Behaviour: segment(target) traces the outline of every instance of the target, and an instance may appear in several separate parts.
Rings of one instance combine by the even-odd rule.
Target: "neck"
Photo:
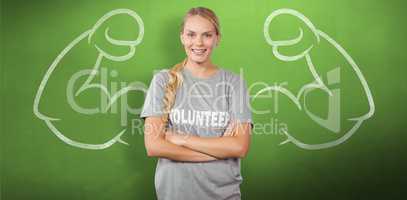
[[[207,73],[210,73],[217,70],[217,67],[212,63],[210,59],[209,59],[204,62],[195,62],[188,59],[185,65],[185,69],[186,68],[193,72],[197,74],[201,74],[203,75]]]

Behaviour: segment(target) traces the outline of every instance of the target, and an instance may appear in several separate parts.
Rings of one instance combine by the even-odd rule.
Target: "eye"
[[[186,36],[190,37],[194,37],[195,35],[195,33],[190,32],[186,34],[188,35]]]
[[[206,33],[205,32],[204,37],[209,38],[213,37],[212,36],[212,34],[208,33]]]

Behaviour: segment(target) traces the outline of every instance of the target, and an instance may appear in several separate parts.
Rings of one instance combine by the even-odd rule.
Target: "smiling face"
[[[188,17],[185,22],[183,30],[180,35],[182,43],[186,52],[189,61],[194,62],[199,64],[204,63],[210,59],[210,55],[217,44],[220,38],[216,31],[215,26],[208,20],[198,15],[194,15]]]

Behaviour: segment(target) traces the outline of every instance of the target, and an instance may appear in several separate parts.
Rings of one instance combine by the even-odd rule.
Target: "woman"
[[[240,76],[234,74],[213,64],[210,58],[212,51],[218,44],[220,40],[220,29],[218,19],[211,9],[199,7],[190,9],[184,18],[180,33],[180,38],[185,50],[187,57],[183,62],[176,65],[169,70],[164,70],[155,74],[148,90],[141,115],[145,120],[145,146],[149,157],[159,157],[156,169],[155,184],[158,199],[180,200],[187,199],[241,199],[240,186],[243,179],[240,173],[240,160],[248,153],[252,121],[246,84]]]

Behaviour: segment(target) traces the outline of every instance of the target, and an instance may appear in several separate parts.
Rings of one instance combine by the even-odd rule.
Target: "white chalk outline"
[[[117,40],[109,36],[109,28],[105,28],[105,39],[112,44],[122,46],[129,46],[129,53],[122,56],[117,56],[111,55],[104,51],[95,44],[95,48],[98,50],[99,54],[96,60],[96,62],[88,78],[75,94],[77,96],[86,89],[93,88],[100,88],[107,96],[109,100],[106,110],[108,110],[113,103],[122,95],[131,90],[137,90],[138,88],[131,85],[121,89],[112,96],[108,90],[104,85],[96,83],[91,83],[99,71],[100,65],[103,58],[119,62],[127,60],[134,56],[137,45],[141,43],[144,35],[144,25],[142,19],[135,11],[128,9],[116,9],[107,13],[100,18],[91,29],[84,32],[77,37],[65,47],[52,63],[45,74],[41,82],[35,97],[33,107],[34,114],[40,119],[45,121],[46,124],[55,135],[64,142],[75,147],[94,150],[101,150],[109,147],[117,142],[128,145],[130,145],[121,139],[121,136],[125,133],[126,129],[121,130],[116,136],[104,143],[100,144],[89,144],[76,141],[67,137],[56,128],[52,122],[60,120],[60,119],[47,116],[43,114],[39,111],[39,105],[42,94],[46,86],[48,80],[64,56],[74,47],[80,42],[87,37],[89,45],[93,35],[100,26],[107,20],[113,16],[120,14],[126,14],[132,17],[137,21],[139,28],[139,34],[136,40],[130,41]]]
[[[337,42],[325,33],[315,27],[309,19],[299,12],[295,10],[287,8],[283,8],[274,11],[266,18],[263,31],[267,43],[271,45],[274,56],[283,61],[294,61],[305,57],[309,69],[315,80],[312,82],[303,86],[296,95],[295,95],[285,88],[278,86],[270,86],[262,89],[254,95],[253,100],[261,93],[272,90],[285,94],[301,111],[302,107],[299,101],[303,92],[309,89],[320,89],[326,92],[332,97],[332,93],[322,81],[313,64],[309,53],[313,47],[313,44],[308,48],[299,54],[294,56],[289,56],[281,54],[277,49],[281,46],[287,46],[296,44],[301,41],[303,34],[302,28],[299,28],[299,36],[290,40],[274,41],[270,38],[269,31],[269,26],[272,20],[279,15],[287,14],[298,18],[305,23],[314,35],[318,44],[320,41],[320,37],[321,37],[330,43],[346,60],[349,63],[359,79],[362,85],[369,104],[369,111],[365,114],[359,117],[347,119],[351,121],[356,121],[355,125],[341,137],[333,141],[317,144],[308,144],[304,143],[290,135],[287,131],[283,131],[287,137],[287,139],[279,144],[282,145],[291,142],[301,148],[309,150],[315,150],[329,148],[340,144],[347,140],[356,132],[363,122],[373,116],[375,110],[375,106],[371,92],[367,83],[361,71],[354,60],[352,58]]]

